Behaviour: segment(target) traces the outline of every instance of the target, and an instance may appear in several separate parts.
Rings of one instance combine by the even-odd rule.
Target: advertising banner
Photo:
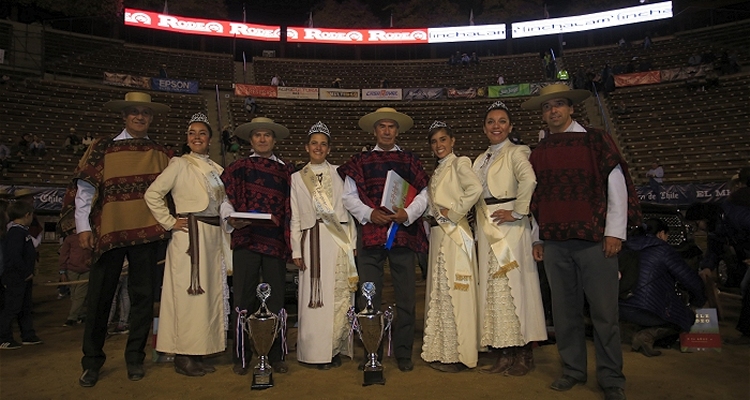
[[[506,28],[505,24],[496,24],[494,25],[477,25],[437,28],[428,28],[428,43],[451,43],[477,41],[504,40],[506,37]]]
[[[590,14],[556,18],[550,18],[532,21],[513,23],[511,27],[511,38],[519,38],[584,31],[670,18],[673,14],[671,1],[662,2],[600,12]]]
[[[271,98],[277,98],[277,86],[255,85],[241,84],[237,83],[239,84],[235,84],[235,96],[244,97]]]
[[[451,99],[464,98],[468,99],[472,99],[477,97],[477,88],[460,89],[452,88],[447,88],[447,97]]]
[[[442,100],[446,98],[445,92],[445,88],[407,88],[403,90],[403,100]]]
[[[360,89],[338,89],[320,88],[319,91],[319,100],[355,101],[360,100]]]
[[[403,96],[402,89],[374,88],[376,89],[362,89],[362,100],[402,100]]]
[[[219,20],[212,20],[163,14],[155,12],[126,8],[124,16],[124,25],[161,30],[172,32],[224,37],[259,40],[264,41],[280,41],[280,27]]]
[[[34,210],[60,211],[62,207],[62,204],[66,189],[64,188],[43,188],[26,186],[0,185],[0,194],[3,194],[3,197],[12,197],[19,189],[30,189],[34,191]]]
[[[153,90],[159,91],[194,94],[197,94],[199,85],[198,81],[179,80],[173,79],[151,78],[151,85]]]
[[[531,96],[531,91],[530,84],[525,83],[523,84],[506,85],[498,86],[488,86],[488,97],[492,98],[505,97],[527,96]]]
[[[426,28],[400,29],[343,29],[321,28],[289,27],[287,30],[287,40],[291,43],[322,43],[345,44],[407,44],[428,43],[428,34]]]
[[[640,72],[636,73],[624,74],[615,75],[614,78],[616,87],[622,87],[642,85],[652,84],[656,84],[661,82],[661,75],[660,71],[650,71],[646,72]]]
[[[688,205],[697,202],[707,203],[712,202],[720,202],[726,199],[730,193],[728,183],[722,183],[686,184],[678,185],[659,185],[659,193],[655,193],[653,189],[649,185],[641,186],[636,188],[640,202],[644,202],[673,205]]]
[[[319,88],[289,87],[278,86],[277,89],[277,97],[285,99],[300,99],[317,100],[319,96],[318,97]]]
[[[117,86],[129,87],[134,88],[146,89],[150,90],[152,87],[151,82],[151,78],[147,77],[139,76],[135,76],[127,74],[120,74],[104,72],[104,78],[103,83],[108,85]]]
[[[713,64],[704,64],[696,66],[690,66],[670,69],[662,70],[660,72],[662,82],[669,82],[685,80],[692,78],[696,78],[706,76],[707,72],[714,69]]]

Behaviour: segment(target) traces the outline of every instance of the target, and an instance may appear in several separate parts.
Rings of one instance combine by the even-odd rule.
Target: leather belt
[[[509,202],[514,201],[517,199],[515,198],[509,198],[501,199],[491,198],[487,198],[485,199],[484,199],[486,204],[488,205],[492,205],[501,204]]]

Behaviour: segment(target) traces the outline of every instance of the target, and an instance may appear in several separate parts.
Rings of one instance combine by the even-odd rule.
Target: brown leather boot
[[[195,361],[192,356],[182,355],[175,355],[174,361],[175,371],[180,374],[188,376],[203,376],[206,372],[201,368],[200,364]]]
[[[677,331],[669,327],[651,327],[649,328],[643,329],[635,333],[632,340],[632,350],[641,352],[643,354],[648,357],[658,356],[661,355],[661,351],[653,349],[654,342],[660,339],[677,333]]]
[[[526,344],[525,346],[516,348],[515,357],[513,364],[504,374],[507,376],[522,376],[528,374],[535,366],[533,356],[533,352],[531,344]]]
[[[486,367],[479,370],[482,373],[503,373],[513,366],[514,359],[515,347],[511,347],[505,348],[498,349],[499,351],[498,357],[494,364],[490,367]]]
[[[200,367],[206,373],[211,373],[216,372],[216,368],[211,364],[205,361],[203,357],[204,356],[191,356],[194,360]]]

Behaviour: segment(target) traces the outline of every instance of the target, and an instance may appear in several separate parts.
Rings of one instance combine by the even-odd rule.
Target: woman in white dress
[[[428,187],[430,201],[427,213],[435,219],[430,232],[429,265],[426,287],[424,337],[421,357],[435,369],[445,372],[456,372],[476,367],[478,356],[477,331],[477,300],[476,260],[473,236],[466,216],[481,195],[482,185],[472,168],[470,158],[456,156],[453,152],[455,139],[450,128],[443,122],[435,121],[430,128],[428,138],[433,153],[438,159],[438,165],[433,174]]]
[[[484,119],[483,130],[490,143],[488,150],[477,158],[473,167],[483,185],[483,195],[476,205],[477,239],[479,274],[479,294],[478,301],[479,315],[480,346],[495,348],[498,352],[497,361],[491,366],[480,371],[516,376],[526,375],[534,366],[531,342],[547,340],[537,267],[532,256],[531,225],[528,217],[530,201],[536,185],[536,177],[528,158],[531,150],[526,146],[513,144],[508,138],[513,128],[510,112],[505,104],[498,101],[489,106]]]
[[[329,164],[326,159],[330,151],[330,132],[326,125],[319,121],[310,128],[305,148],[311,161],[292,176],[291,193],[291,220],[290,231],[293,262],[299,269],[297,360],[302,363],[316,365],[320,370],[341,366],[341,354],[347,355],[348,324],[347,313],[353,304],[358,278],[354,261],[354,251],[356,247],[356,228],[352,218],[343,206],[343,181],[336,171],[338,166]]]
[[[223,168],[209,159],[208,151],[212,130],[205,115],[199,113],[193,116],[188,124],[187,143],[191,152],[180,157],[172,158],[167,168],[159,175],[146,192],[144,198],[156,220],[167,230],[171,230],[172,234],[167,253],[160,308],[156,350],[175,354],[174,363],[176,372],[190,376],[201,376],[216,370],[213,366],[204,362],[202,356],[225,351],[226,345],[227,316],[229,311],[226,281],[227,269],[231,269],[231,254],[229,248],[229,236],[219,219],[219,206],[227,199],[220,176]],[[173,199],[177,215],[170,215],[166,199],[168,192]]]

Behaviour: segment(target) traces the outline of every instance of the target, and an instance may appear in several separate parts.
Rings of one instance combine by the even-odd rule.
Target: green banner
[[[523,84],[506,85],[498,86],[488,86],[488,97],[492,98],[505,97],[530,96],[531,92],[530,89],[530,84],[525,83]]]

